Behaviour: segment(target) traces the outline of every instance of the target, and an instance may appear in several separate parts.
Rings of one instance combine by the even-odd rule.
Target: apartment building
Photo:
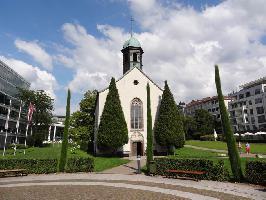
[[[242,132],[251,131],[266,130],[266,119],[265,115],[266,103],[266,76],[257,80],[247,83],[238,87],[241,89],[237,92],[230,93],[230,95],[234,100],[229,103],[229,109],[231,121],[235,132]]]
[[[221,119],[218,98],[217,96],[212,96],[214,97],[208,97],[198,100],[193,100],[185,106],[185,114],[188,115],[194,116],[196,110],[201,109],[207,110],[210,114],[214,116],[215,119],[219,120]],[[226,96],[224,96],[224,99],[226,107],[228,108],[228,104],[231,100],[232,102],[232,97]]]

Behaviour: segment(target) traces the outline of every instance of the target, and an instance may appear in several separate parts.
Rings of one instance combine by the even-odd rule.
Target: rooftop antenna
[[[131,24],[131,38],[133,35],[133,23],[134,19],[131,15],[131,20],[130,18]]]

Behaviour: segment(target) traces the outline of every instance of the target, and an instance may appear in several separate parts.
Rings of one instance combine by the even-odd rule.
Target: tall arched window
[[[131,129],[136,130],[143,129],[143,105],[140,99],[136,98],[132,100],[131,107]]]

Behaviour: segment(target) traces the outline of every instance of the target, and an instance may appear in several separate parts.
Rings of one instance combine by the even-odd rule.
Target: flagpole
[[[28,122],[26,128],[25,141],[25,146],[24,153],[25,155],[25,151],[27,143],[26,142],[28,130],[29,124]]]
[[[19,127],[20,123],[19,123],[21,115],[22,104],[22,100],[21,99],[20,104],[19,114],[16,126],[16,137],[14,151],[14,157],[16,154],[16,147],[18,140],[17,139],[19,131]]]
[[[11,104],[12,102],[10,98],[9,105],[6,121],[5,126],[5,128],[6,132],[4,146],[3,156],[5,156],[6,146],[7,135],[8,127],[9,118],[11,109]]]

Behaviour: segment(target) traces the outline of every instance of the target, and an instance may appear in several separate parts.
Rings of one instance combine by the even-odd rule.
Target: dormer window
[[[133,61],[136,62],[137,62],[137,53],[133,53]]]

